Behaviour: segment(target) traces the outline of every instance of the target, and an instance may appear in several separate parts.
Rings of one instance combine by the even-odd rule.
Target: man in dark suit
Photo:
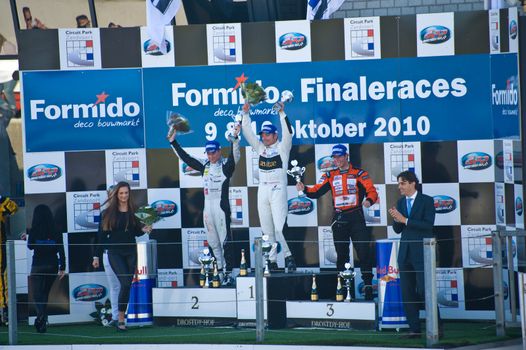
[[[435,211],[433,198],[418,191],[418,178],[413,172],[405,171],[397,175],[398,187],[402,196],[398,201],[396,207],[389,209],[389,213],[394,219],[393,228],[396,233],[401,233],[401,238],[398,256],[401,290],[404,309],[410,329],[409,337],[420,337],[421,331],[419,316],[419,310],[423,307],[424,293],[424,273],[423,238],[433,238],[433,229],[435,217]]]

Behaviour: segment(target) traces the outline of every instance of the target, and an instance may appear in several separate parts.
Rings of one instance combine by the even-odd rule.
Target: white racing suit
[[[265,146],[258,138],[251,127],[251,119],[248,112],[245,112],[243,116],[242,129],[243,135],[252,148],[259,154],[259,177],[259,181],[257,201],[258,211],[262,232],[269,236],[269,242],[273,243],[279,242],[282,248],[285,258],[292,255],[284,236],[284,232],[287,222],[288,207],[287,184],[287,171],[291,147],[292,147],[292,129],[285,113],[282,110],[279,114],[282,132],[282,140],[277,142],[270,146]],[[277,261],[277,252],[275,248],[270,252],[269,259],[272,263]]]
[[[203,216],[204,224],[207,230],[207,237],[208,243],[216,259],[218,268],[227,271],[231,271],[234,263],[232,260],[234,258],[230,241],[232,240],[230,224],[231,224],[231,212],[229,198],[229,191],[230,179],[232,176],[235,168],[235,164],[239,161],[240,157],[239,138],[233,142],[228,159],[221,157],[217,163],[212,164],[207,160],[203,162],[191,156],[183,150],[176,140],[171,143],[172,147],[181,160],[194,169],[200,172],[203,178],[204,196],[204,207]]]

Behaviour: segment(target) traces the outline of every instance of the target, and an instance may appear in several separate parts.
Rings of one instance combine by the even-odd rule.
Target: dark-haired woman
[[[40,333],[46,332],[47,328],[47,306],[49,293],[58,273],[60,279],[64,278],[65,268],[65,258],[62,238],[61,234],[57,233],[52,212],[47,205],[41,204],[34,209],[31,228],[29,231],[28,248],[34,251],[31,270],[31,288],[35,305],[36,313],[35,328]]]
[[[126,182],[119,182],[115,187],[112,194],[109,199],[109,205],[102,215],[102,219],[99,226],[99,233],[98,242],[105,242],[108,250],[108,257],[112,268],[119,280],[121,286],[118,299],[118,306],[119,312],[117,329],[120,331],[126,331],[125,320],[125,313],[129,299],[131,283],[136,269],[137,259],[137,253],[135,237],[140,236],[151,231],[151,226],[142,226],[134,214],[137,208],[131,198],[130,185]],[[98,268],[100,264],[97,257],[101,255],[97,253],[93,260],[93,267]]]

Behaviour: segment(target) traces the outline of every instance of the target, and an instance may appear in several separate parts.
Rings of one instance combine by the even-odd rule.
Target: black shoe
[[[277,262],[271,262],[270,261],[269,266],[270,271],[277,271],[279,268]]]
[[[41,317],[37,317],[34,324],[35,328],[38,333],[45,333],[47,330],[47,321],[45,318]]]
[[[372,301],[374,299],[373,290],[372,286],[370,285],[366,285],[364,288],[365,300],[368,301]]]
[[[285,258],[285,265],[289,273],[290,272],[295,272],[297,268],[296,265],[295,261],[293,256],[292,255]]]

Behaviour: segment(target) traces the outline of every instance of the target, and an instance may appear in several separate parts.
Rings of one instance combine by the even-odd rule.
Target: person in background
[[[106,326],[117,326],[119,313],[118,303],[118,299],[120,291],[120,283],[117,276],[113,270],[109,261],[108,251],[108,247],[106,244],[108,238],[107,236],[97,235],[97,239],[95,251],[99,253],[102,249],[102,260],[109,287],[112,312],[112,320]],[[112,198],[115,194],[114,190],[114,186],[110,186],[107,191],[108,195],[108,199],[100,206],[103,207],[110,202]],[[92,265],[96,268],[100,268],[99,259],[99,255],[96,255],[97,259],[93,259]],[[97,241],[102,238],[106,240],[102,241]]]
[[[17,49],[16,45],[7,40],[0,32],[0,55],[17,55]]]
[[[343,271],[349,259],[350,250],[349,245],[351,238],[359,260],[364,286],[365,300],[373,300],[372,273],[372,250],[370,246],[371,235],[366,226],[363,208],[368,208],[377,202],[378,194],[368,172],[362,169],[353,167],[349,160],[349,154],[345,145],[339,144],[332,147],[332,158],[337,169],[324,173],[316,185],[306,187],[300,181],[296,186],[298,190],[304,190],[308,198],[318,198],[330,190],[332,192],[334,212],[332,230],[334,243],[337,255],[337,271]]]
[[[129,298],[132,280],[136,269],[137,261],[137,253],[135,237],[151,232],[152,226],[142,226],[139,221],[135,216],[137,208],[131,197],[130,185],[126,182],[119,182],[114,189],[114,194],[110,199],[108,207],[103,211],[98,233],[98,242],[105,242],[108,249],[108,256],[111,267],[119,279],[120,285],[120,290],[118,300],[118,320],[117,331],[126,331],[125,318],[125,314]],[[100,251],[93,258],[92,266],[97,269],[100,265],[99,259]],[[98,246],[101,250],[103,246]]]
[[[7,277],[6,270],[7,266],[6,251],[7,233],[6,224],[8,217],[17,212],[18,208],[17,204],[12,200],[9,197],[0,195],[0,305],[1,309],[0,320],[0,324],[7,324]]]
[[[401,233],[401,237],[398,255],[398,264],[400,276],[400,284],[404,310],[410,330],[408,338],[418,338],[422,336],[419,315],[419,311],[423,305],[425,289],[424,280],[424,266],[423,239],[434,237],[433,230],[435,218],[435,210],[433,198],[418,191],[419,182],[417,176],[412,171],[404,171],[397,176],[398,186],[402,198],[397,201],[396,207],[392,207],[388,211],[394,220],[393,228],[396,233]],[[440,316],[438,313],[439,323],[439,337],[442,331]]]
[[[257,152],[259,158],[258,171],[255,177],[259,180],[257,200],[258,212],[262,233],[268,235],[270,244],[279,242],[284,253],[286,269],[291,272],[296,271],[296,263],[285,239],[285,234],[288,229],[287,221],[288,211],[287,186],[287,172],[290,153],[292,145],[292,127],[287,116],[284,111],[284,104],[279,102],[279,114],[282,131],[282,140],[278,141],[278,129],[272,124],[263,124],[260,130],[261,142],[252,130],[249,112],[250,105],[246,102],[243,109],[242,132],[249,145]],[[273,248],[269,254],[270,270],[277,270],[277,249]]]
[[[240,160],[239,138],[240,126],[235,129],[231,139],[232,145],[228,158],[223,158],[220,148],[220,144],[216,141],[209,141],[204,145],[208,160],[203,162],[189,155],[179,144],[176,139],[176,132],[169,132],[168,139],[174,151],[180,158],[184,162],[192,168],[201,173],[203,180],[204,193],[205,197],[203,215],[204,224],[207,230],[207,240],[217,262],[218,269],[222,270],[221,285],[226,286],[232,286],[235,282],[231,275],[231,270],[234,265],[232,248],[231,215],[229,196],[230,179],[234,172],[236,163]]]
[[[77,28],[87,28],[91,27],[91,25],[90,21],[86,15],[82,14],[76,17]]]
[[[30,8],[28,7],[23,7],[23,14],[24,20],[26,24],[26,29],[47,29],[47,27],[37,18],[33,19]]]
[[[32,292],[36,313],[36,317],[34,325],[38,333],[45,333],[47,329],[47,306],[49,293],[58,273],[60,280],[64,277],[66,267],[62,235],[57,232],[53,215],[50,209],[47,205],[41,204],[34,209],[31,227],[29,231],[27,244],[29,249],[34,251],[33,255],[30,278],[31,282],[30,288]]]
[[[108,24],[108,28],[122,28],[122,26],[118,24],[113,23],[115,22],[111,22]]]

